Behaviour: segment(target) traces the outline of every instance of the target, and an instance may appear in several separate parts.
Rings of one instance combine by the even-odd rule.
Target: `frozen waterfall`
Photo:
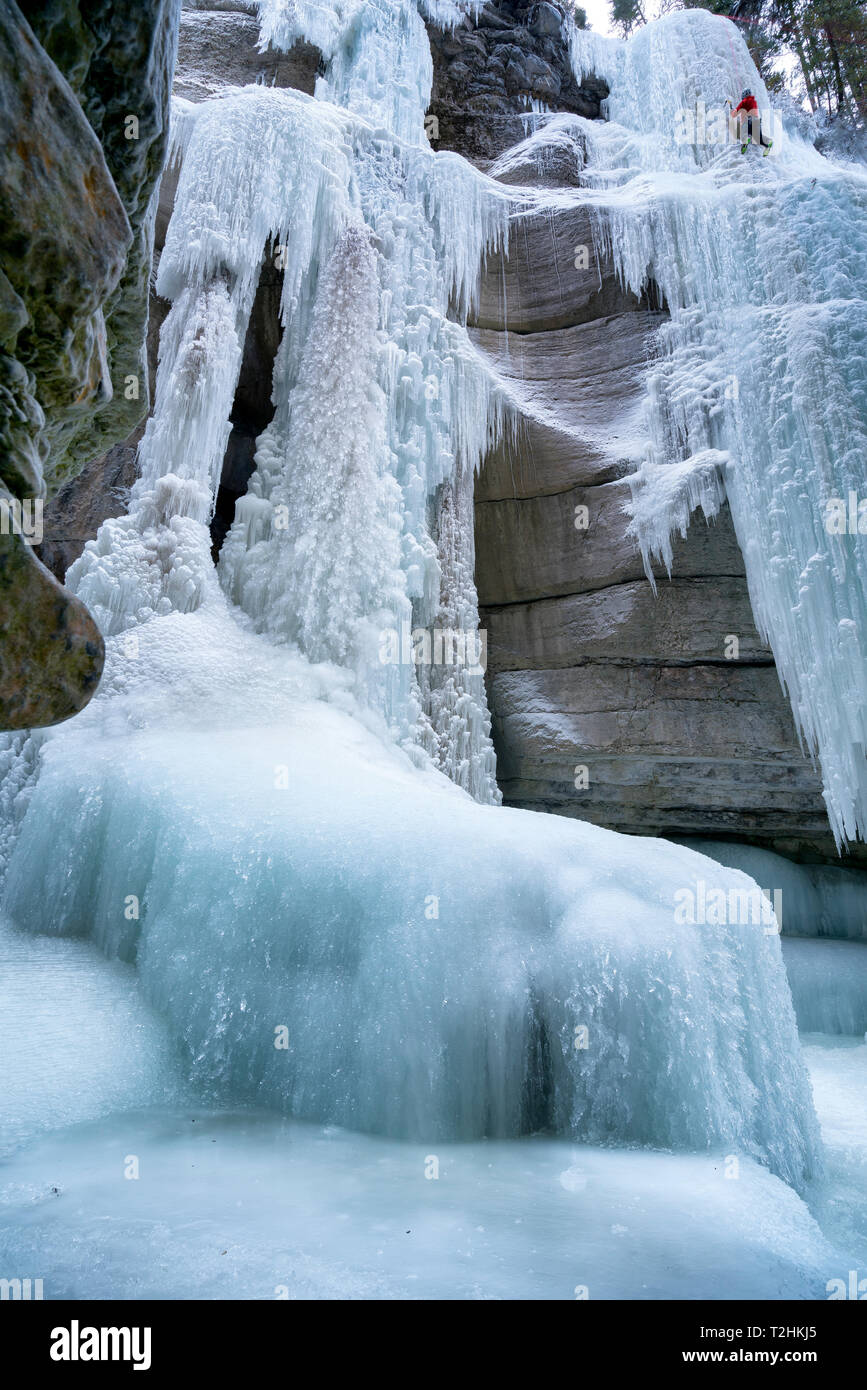
[[[727,496],[744,559],[756,624],[770,645],[806,746],[820,760],[829,819],[838,843],[865,837],[867,825],[867,710],[863,629],[867,603],[865,460],[867,456],[867,302],[867,175],[862,166],[832,164],[773,119],[770,101],[737,28],[726,20],[699,10],[664,17],[620,44],[574,28],[570,33],[575,70],[605,77],[611,86],[606,123],[579,122],[588,147],[585,180],[599,239],[611,248],[623,282],[636,291],[655,280],[671,313],[650,381],[647,417],[652,448],[634,480],[634,524],[648,565],[655,556],[670,565],[672,534],[684,531],[696,508],[710,519]],[[738,98],[743,86],[754,91],[774,147],[769,158],[743,157],[727,126],[724,101]]]
[[[167,1020],[201,1095],[271,1105],[293,1115],[401,1137],[460,1139],[548,1130],[593,1142],[743,1153],[803,1190],[821,1167],[820,1142],[775,924],[679,921],[676,899],[697,886],[749,894],[753,881],[680,846],[619,836],[573,820],[499,808],[483,676],[477,661],[439,665],[416,659],[414,633],[443,629],[477,637],[471,495],[474,470],[514,423],[507,395],[472,347],[464,325],[484,256],[506,246],[511,218],[540,196],[502,186],[424,138],[432,65],[421,12],[450,24],[473,5],[443,0],[261,0],[262,41],[287,46],[302,35],[321,48],[327,67],[314,96],[254,86],[177,111],[173,140],[180,185],[156,283],[172,307],[162,331],[157,392],[127,516],[105,522],[68,577],[100,621],[110,649],[102,690],[72,724],[6,743],[5,911],[31,932],[92,937],[108,955],[135,962],[146,998]],[[610,124],[586,124],[593,206],[630,285],[654,275],[672,311],[667,356],[655,374],[654,453],[636,482],[637,517],[672,454],[708,514],[727,490],[747,559],[753,597],[808,738],[819,746],[837,832],[852,835],[861,823],[863,712],[854,699],[860,559],[821,530],[823,495],[853,478],[860,387],[840,343],[856,348],[855,272],[863,273],[863,178],[789,146],[757,176],[702,151],[665,156],[650,119],[674,93],[720,98],[739,83],[747,52],[724,21],[688,14],[660,22],[628,47],[574,45],[576,62],[604,68],[612,84]],[[208,535],[251,307],[265,256],[283,271],[282,338],[274,368],[274,419],[258,440],[255,470],[215,569]],[[767,364],[723,410],[706,409],[738,360],[732,333]],[[795,441],[775,425],[793,379],[820,409]],[[642,533],[647,555],[662,554],[684,508],[669,507]],[[801,246],[833,195],[840,240]],[[816,624],[833,618],[833,642],[819,653]],[[834,357],[815,351],[834,332]],[[845,447],[830,457],[832,424]]]

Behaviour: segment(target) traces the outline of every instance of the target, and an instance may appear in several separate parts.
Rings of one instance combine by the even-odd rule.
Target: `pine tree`
[[[701,7],[737,22],[769,91],[779,90],[787,81],[775,65],[785,54],[792,54],[797,60],[804,91],[814,114],[824,110],[829,118],[853,125],[867,123],[867,11],[863,0],[667,0],[673,9]],[[638,0],[611,0],[616,23],[620,6],[631,14],[638,6]],[[621,22],[622,32],[630,32]]]
[[[634,28],[647,22],[645,13],[642,7],[641,0],[611,0],[612,19],[619,32],[626,36],[630,34]]]

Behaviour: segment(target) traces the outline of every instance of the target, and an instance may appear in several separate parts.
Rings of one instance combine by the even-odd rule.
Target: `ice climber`
[[[745,113],[747,120],[747,137],[741,146],[741,154],[745,154],[751,139],[753,138],[754,130],[764,151],[764,158],[768,155],[773,144],[771,139],[766,140],[761,130],[761,118],[756,98],[748,88],[742,92],[741,100],[733,113],[736,118],[741,112]]]

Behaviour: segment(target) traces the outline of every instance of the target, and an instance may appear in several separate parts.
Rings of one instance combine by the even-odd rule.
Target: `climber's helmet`
[[[750,89],[744,89],[742,92],[742,100],[752,96],[753,95]]]

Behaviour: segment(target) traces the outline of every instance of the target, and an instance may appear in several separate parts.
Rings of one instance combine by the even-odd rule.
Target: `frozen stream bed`
[[[418,1146],[282,1121],[270,1115],[167,1110],[140,1112],[58,1133],[7,1161],[2,1172],[0,1242],[4,1272],[45,1278],[45,1297],[179,1299],[288,1298],[573,1299],[582,1284],[592,1298],[823,1298],[827,1279],[846,1276],[852,1260],[825,1238],[803,1202],[777,1178],[746,1160],[737,1180],[725,1180],[725,1158],[600,1149],[542,1139],[437,1146],[435,1155]],[[124,1180],[124,1169],[133,1155],[139,1159],[139,1180]],[[425,1179],[435,1158],[439,1177]]]
[[[726,1153],[691,1155],[592,1147],[547,1138],[422,1146],[282,1120],[270,1112],[201,1110],[178,1084],[161,1022],[138,999],[133,973],[82,943],[25,937],[0,934],[0,1046],[6,1157],[0,1163],[0,1276],[44,1279],[45,1298],[273,1298],[574,1299],[583,1286],[591,1299],[825,1298],[827,1281],[867,1267],[867,1050],[861,1038],[805,1034],[804,1041],[827,1151],[828,1181],[806,1204],[778,1178],[746,1158],[736,1168]]]

